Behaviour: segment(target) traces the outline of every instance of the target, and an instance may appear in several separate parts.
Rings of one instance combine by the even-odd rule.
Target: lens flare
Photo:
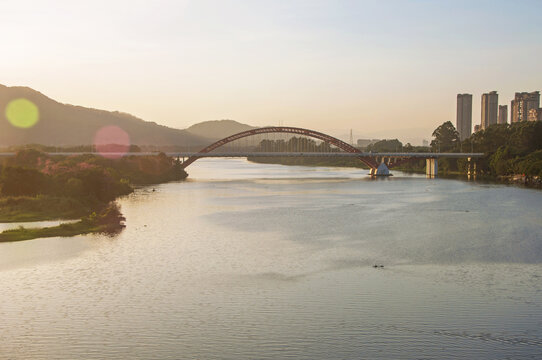
[[[96,133],[93,142],[97,152],[104,157],[114,159],[122,157],[129,151],[130,145],[130,138],[127,132],[115,125],[111,125],[100,128]]]
[[[33,127],[39,120],[39,110],[37,106],[32,102],[27,99],[23,98],[19,98],[9,102],[6,107],[5,112],[6,117],[11,124],[16,127],[25,129]]]

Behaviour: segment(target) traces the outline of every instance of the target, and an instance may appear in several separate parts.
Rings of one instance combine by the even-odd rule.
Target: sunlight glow
[[[6,117],[11,124],[16,127],[25,129],[33,127],[39,120],[39,110],[37,106],[32,102],[24,98],[19,98],[9,102],[6,107],[5,113]]]
[[[117,126],[112,125],[103,127],[97,131],[93,142],[98,153],[104,157],[113,159],[122,157],[129,151],[130,145],[130,138],[127,132]]]

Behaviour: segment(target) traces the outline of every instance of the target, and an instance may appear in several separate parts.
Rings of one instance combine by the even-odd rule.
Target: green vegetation
[[[522,122],[511,124],[496,124],[473,134],[468,138],[461,142],[456,131],[451,122],[446,122],[437,128],[433,134],[434,139],[431,143],[432,150],[436,152],[476,152],[486,154],[476,161],[478,175],[488,179],[499,179],[506,182],[519,182],[536,187],[542,187],[542,122]],[[445,175],[466,175],[468,170],[468,163],[466,159],[461,158],[457,159],[439,159],[439,173]],[[403,165],[399,170],[423,171],[425,163],[420,161]]]
[[[459,142],[459,134],[452,123],[449,120],[435,129],[432,135],[434,138],[431,142],[431,149],[436,152],[453,152],[457,150]]]
[[[368,145],[366,151],[371,152],[399,152],[403,151],[403,144],[397,139],[393,139],[389,140],[381,140],[373,144]]]
[[[29,229],[22,227],[15,229],[3,231],[0,235],[0,242],[7,242],[27,240],[36,238],[53,237],[66,237],[90,233],[98,233],[115,234],[121,231],[124,226],[122,223],[125,219],[121,214],[116,203],[112,203],[97,215],[94,211],[91,215],[84,217],[79,221],[75,223],[70,223],[62,224],[58,226],[45,228]]]
[[[304,137],[292,137],[287,140],[282,139],[276,140],[262,140],[258,146],[255,150],[257,152],[304,152],[302,151],[311,152],[331,152],[332,149],[330,144],[326,142],[322,142],[318,143],[313,139]]]
[[[38,195],[36,196],[6,196],[0,197],[0,222],[15,222],[38,221],[61,219],[75,219],[80,218],[100,207],[100,202],[85,201],[77,198],[61,196]]]
[[[103,231],[106,224],[88,218],[89,214],[95,213],[94,217],[106,216],[116,198],[131,193],[134,185],[152,184],[184,179],[188,175],[177,162],[162,153],[155,156],[131,156],[118,159],[107,159],[97,155],[83,155],[71,157],[51,156],[34,149],[20,150],[13,158],[5,159],[0,168],[0,222],[38,221],[45,220],[83,218],[79,223],[62,225],[58,227],[42,229],[19,229],[0,234],[5,241],[9,238],[25,239],[46,236],[69,236],[80,233]]]
[[[477,152],[483,152],[487,155],[479,162],[479,169],[484,172],[496,176],[505,176],[519,174],[531,177],[542,177],[542,122],[519,122],[511,125],[505,124],[492,125],[488,129],[477,132],[467,139],[462,144],[464,149],[472,147]]]
[[[473,134],[468,138],[461,142],[451,122],[446,122],[437,128],[433,134],[434,138],[431,145],[433,151],[450,152],[477,152],[486,154],[481,158],[476,160],[478,174],[488,178],[500,179],[506,181],[519,176],[523,182],[536,186],[540,186],[540,179],[542,175],[542,122],[522,122],[511,124],[496,124]],[[466,159],[439,159],[439,174],[466,174],[468,170],[468,164]],[[423,164],[419,163],[418,170],[423,169]]]

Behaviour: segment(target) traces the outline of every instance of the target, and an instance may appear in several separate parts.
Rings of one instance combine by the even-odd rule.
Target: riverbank
[[[39,195],[35,197],[27,196],[18,196],[0,197],[0,223],[23,222],[57,220],[71,220],[78,219],[89,214],[93,211],[98,210],[104,205],[102,204],[69,197],[43,195]]]
[[[500,181],[507,184],[520,185],[527,187],[533,188],[542,189],[542,177],[538,176],[529,176],[521,174],[522,175],[516,174],[517,175],[500,176],[498,177]]]
[[[115,234],[119,232],[125,227],[124,223],[125,219],[120,212],[119,206],[115,203],[111,203],[103,210],[98,214],[94,212],[88,216],[83,217],[80,221],[73,223],[65,223],[54,227],[38,228],[27,228],[21,227],[5,231],[0,234],[0,242],[10,242],[28,240],[37,238],[56,237],[67,237],[92,233],[100,233]]]
[[[84,155],[73,157],[50,157],[36,150],[22,150],[14,158],[6,159],[0,167],[0,222],[23,222],[34,221],[80,219],[78,222],[40,229],[27,229],[23,227],[5,231],[0,234],[0,241],[18,241],[42,237],[63,236],[72,236],[81,234],[101,232],[113,232],[122,230],[124,219],[115,202],[118,197],[129,194],[134,190],[133,186],[146,185],[186,179],[187,174],[176,161],[162,154],[152,156],[128,157],[117,159],[106,159],[100,156]]]

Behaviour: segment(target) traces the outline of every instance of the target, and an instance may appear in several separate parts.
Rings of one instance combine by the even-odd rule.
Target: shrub
[[[2,184],[2,188],[1,192],[3,195],[14,196],[31,196],[46,192],[48,184],[48,177],[37,170],[19,167],[8,166],[3,169],[0,181]]]

